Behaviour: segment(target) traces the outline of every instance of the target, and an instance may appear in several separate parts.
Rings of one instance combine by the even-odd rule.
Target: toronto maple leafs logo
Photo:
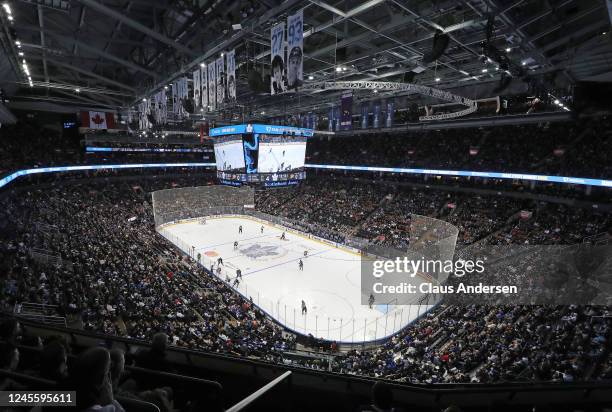
[[[277,257],[281,255],[281,251],[278,246],[272,245],[253,244],[247,247],[240,249],[240,252],[247,256],[247,257],[255,259],[267,257]]]

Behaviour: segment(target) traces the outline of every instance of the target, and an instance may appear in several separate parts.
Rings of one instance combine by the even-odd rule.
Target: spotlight
[[[522,64],[522,66],[526,66],[527,62],[526,64],[526,61],[523,61]]]
[[[5,10],[7,14],[11,14],[11,10],[9,4],[7,3],[3,3],[3,5],[2,5]]]
[[[310,75],[308,77],[309,80],[313,80],[314,78],[314,76]]]
[[[164,90],[168,90],[168,86],[164,86]]]
[[[482,73],[485,73],[489,71],[485,68],[486,69],[482,69]]]
[[[7,18],[8,18],[8,20],[12,22],[13,20],[13,19],[12,15],[9,14]]]
[[[222,54],[219,56],[224,57],[224,53],[220,53]]]
[[[143,98],[142,101],[145,102],[148,100],[145,98]]]
[[[18,40],[14,42],[16,43],[15,44],[18,46],[22,45],[20,44],[22,43]]]
[[[439,82],[441,79],[438,77],[436,77],[435,80],[437,82]]]
[[[24,53],[22,52],[18,52],[18,55],[22,57],[24,56]]]
[[[336,72],[340,72],[342,69],[342,68],[338,66],[337,68],[336,66]]]
[[[559,100],[555,100],[554,103],[555,104],[559,105],[560,103],[560,101]]]
[[[76,93],[80,93],[80,88],[76,88],[75,91]]]
[[[511,51],[511,47],[510,49],[509,47],[505,49],[506,52],[510,52]]]
[[[201,67],[203,68],[207,66],[206,65],[205,63],[201,63],[200,66]]]
[[[377,93],[378,92],[376,88],[375,90],[374,88],[373,93]]]

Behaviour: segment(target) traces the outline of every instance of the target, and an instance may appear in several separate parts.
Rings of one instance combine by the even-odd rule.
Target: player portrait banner
[[[227,98],[229,102],[236,102],[236,89],[235,66],[235,48],[227,53]]]
[[[284,38],[285,26],[283,22],[271,28],[271,95],[286,92],[286,70],[284,58]]]
[[[201,86],[201,104],[202,108],[206,111],[208,110],[208,81],[207,70],[206,66],[200,68]]]
[[[201,77],[200,76],[200,70],[198,69],[193,72],[193,86],[194,106],[195,108],[199,107],[201,103],[200,93],[201,91],[200,81]]]
[[[369,102],[362,102],[361,105],[361,116],[360,120],[362,129],[367,129],[368,127],[369,113]]]
[[[212,111],[216,110],[216,65],[214,60],[207,65],[208,69],[208,85],[209,105]]]
[[[389,128],[393,126],[393,122],[395,109],[395,104],[393,99],[388,99],[386,103],[386,116],[385,127]]]
[[[352,92],[348,92],[343,94],[341,98],[341,103],[340,126],[340,130],[350,130],[352,127],[352,112],[353,96]]]
[[[333,131],[334,129],[334,108],[332,107],[329,108],[328,119],[328,131]]]
[[[302,85],[303,81],[303,10],[300,10],[295,14],[288,17],[287,22],[287,88],[295,90]]]
[[[381,107],[381,102],[379,101],[375,101],[373,107],[373,128],[378,128],[380,127]]]
[[[222,56],[216,60],[216,76],[217,98],[217,106],[220,107],[224,104],[225,98],[225,67],[224,57]]]

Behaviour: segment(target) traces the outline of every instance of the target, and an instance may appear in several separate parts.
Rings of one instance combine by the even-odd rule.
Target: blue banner
[[[361,127],[362,129],[366,129],[368,128],[369,108],[369,102],[362,102],[361,105],[361,120],[360,118],[361,123]]]
[[[386,105],[386,116],[385,127],[389,127],[388,128],[393,126],[394,112],[395,112],[394,107],[394,100],[392,99],[388,99]]]
[[[352,92],[348,93],[342,94],[341,101],[340,126],[340,130],[348,130],[352,129],[352,111],[353,97]]]
[[[380,126],[381,106],[381,102],[379,101],[375,101],[373,107],[373,128],[379,128]]]
[[[334,131],[340,131],[340,121],[341,123],[340,114],[340,108],[341,107],[337,106],[335,107],[334,108]]]

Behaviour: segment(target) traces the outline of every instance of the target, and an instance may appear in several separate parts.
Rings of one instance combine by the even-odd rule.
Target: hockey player
[[[373,308],[373,306],[375,299],[373,295],[374,294],[370,294],[368,302],[370,310],[371,309]]]
[[[239,234],[242,234],[243,230],[242,225],[240,225],[238,231]]]
[[[238,248],[238,241],[234,241],[233,246],[234,250],[237,250]]]
[[[305,303],[303,299],[301,303],[302,315],[306,315],[307,313],[307,308]]]
[[[301,271],[303,271],[303,263],[302,259],[300,259],[298,264],[300,272]]]

